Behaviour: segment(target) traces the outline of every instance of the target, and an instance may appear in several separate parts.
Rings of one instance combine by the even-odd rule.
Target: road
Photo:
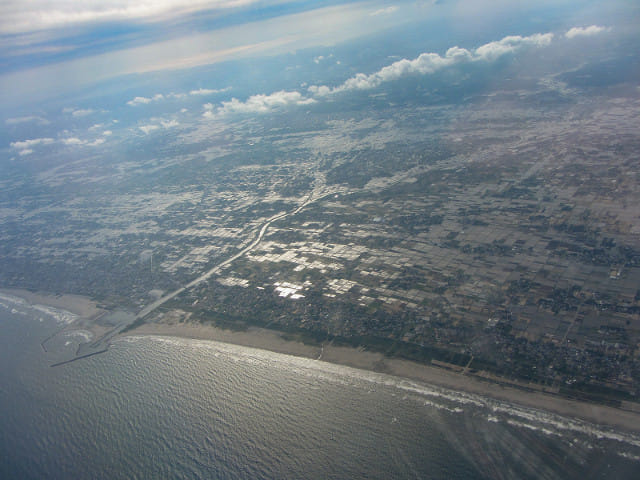
[[[272,223],[285,217],[295,215],[311,203],[335,193],[335,191],[328,191],[317,186],[300,205],[290,212],[281,212],[267,219],[261,226],[256,237],[250,244],[234,255],[218,264],[185,285],[163,296],[145,307],[135,315],[119,323],[95,341],[80,344],[75,356],[70,359],[53,364],[52,367],[59,366],[108,351],[111,339],[138,319],[142,319],[161,306],[186,290],[195,286],[221,271],[227,265],[256,248],[262,240],[267,230]]]
[[[206,280],[215,274],[217,274],[226,266],[256,248],[262,240],[267,230],[272,223],[285,217],[295,215],[311,203],[319,200],[331,194],[327,193],[314,198],[314,191],[296,209],[289,212],[282,212],[271,217],[262,224],[257,236],[253,242],[239,252],[215,266],[187,284],[163,296],[157,300],[143,308],[135,317],[136,320],[143,318],[170,300],[174,298],[186,290],[191,288]]]

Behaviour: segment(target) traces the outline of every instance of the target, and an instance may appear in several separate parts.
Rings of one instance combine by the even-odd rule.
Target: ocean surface
[[[157,479],[161,478],[248,479],[467,479],[640,478],[640,436],[621,433],[595,425],[478,396],[447,390],[393,377],[270,352],[207,341],[143,336],[116,340],[108,352],[54,368],[49,365],[72,356],[79,343],[89,339],[89,332],[68,330],[74,315],[54,309],[34,306],[0,294],[0,479]]]

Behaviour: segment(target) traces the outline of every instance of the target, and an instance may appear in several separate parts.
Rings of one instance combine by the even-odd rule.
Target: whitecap
[[[75,314],[68,311],[48,306],[36,304],[31,307],[35,310],[41,312],[53,318],[60,324],[68,324],[72,323],[77,320],[79,316]]]
[[[40,312],[55,319],[58,324],[70,324],[79,318],[79,316],[68,311],[48,306],[36,304],[32,305],[27,301],[25,299],[4,293],[0,293],[0,306],[10,310],[12,314],[28,315],[24,310]],[[42,317],[38,317],[39,321],[43,322]]]
[[[79,337],[86,342],[90,342],[94,336],[92,332],[85,330],[72,330],[65,333],[66,338],[67,337]]]

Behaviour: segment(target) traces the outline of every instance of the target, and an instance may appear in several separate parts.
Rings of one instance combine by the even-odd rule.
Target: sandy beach
[[[178,322],[172,321],[165,323],[148,323],[126,333],[122,336],[153,335],[209,340],[304,357],[365,370],[378,372],[464,392],[477,394],[527,407],[531,407],[598,424],[610,426],[625,431],[640,432],[640,405],[623,402],[622,409],[572,400],[552,394],[521,389],[462,373],[434,366],[398,359],[387,358],[382,354],[354,348],[325,345],[321,347],[306,345],[301,342],[286,340],[280,332],[250,326],[246,331],[231,331],[190,321]],[[95,334],[103,333],[104,328],[94,321],[106,312],[88,298],[75,295],[51,295],[47,293],[2,289],[0,293],[22,298],[32,304],[41,304],[69,311],[81,317],[76,325],[69,325],[69,329],[79,326],[93,330]]]

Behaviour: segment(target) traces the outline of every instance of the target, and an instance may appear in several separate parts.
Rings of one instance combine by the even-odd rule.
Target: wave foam
[[[94,336],[93,333],[90,332],[86,330],[73,330],[65,333],[65,337],[79,337],[86,342],[90,342]]]
[[[37,304],[31,304],[26,300],[22,298],[4,293],[0,293],[0,307],[10,310],[12,314],[20,314],[24,315],[29,313],[38,312],[46,315],[54,319],[59,324],[70,324],[77,320],[80,316],[65,310],[49,306]],[[37,318],[42,321],[41,317]]]
[[[45,314],[55,319],[57,323],[62,324],[70,324],[77,320],[79,316],[73,313],[60,309],[53,307],[36,304],[30,307],[35,310]]]

